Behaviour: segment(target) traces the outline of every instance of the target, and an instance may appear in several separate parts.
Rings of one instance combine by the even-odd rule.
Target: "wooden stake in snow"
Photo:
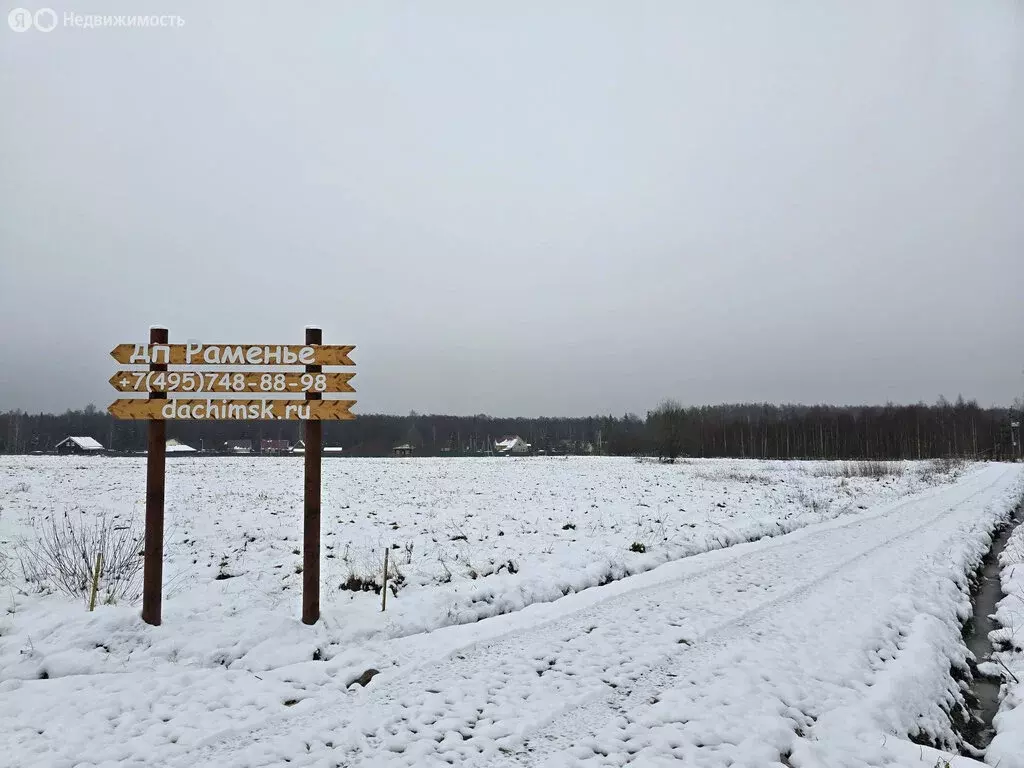
[[[102,564],[102,553],[97,553],[95,569],[93,576],[89,606],[90,613],[95,607],[98,589],[98,585]]]
[[[384,564],[382,588],[382,612],[386,610],[386,598],[387,592],[388,570],[389,550],[386,546],[384,554]]]
[[[142,620],[151,626],[160,626],[162,619],[162,564],[164,540],[165,476],[166,450],[166,420],[150,420],[147,425],[146,507],[145,518]],[[168,328],[153,326],[150,330],[150,346],[166,346],[168,342]],[[149,401],[168,400],[167,392],[149,392]],[[169,365],[150,362],[149,369],[155,372],[166,372]],[[151,360],[157,359],[155,353]]]
[[[320,618],[320,577],[321,493],[322,486],[321,465],[323,428],[320,421],[305,420],[304,427],[303,577],[302,612],[302,622],[307,625],[315,624]],[[322,328],[307,326],[305,330],[305,343],[309,346],[322,344]],[[320,365],[306,365],[304,372],[315,375],[323,371]],[[305,394],[306,401],[322,401],[322,394],[310,391]]]

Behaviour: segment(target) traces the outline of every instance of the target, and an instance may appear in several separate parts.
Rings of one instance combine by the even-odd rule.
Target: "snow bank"
[[[992,671],[1004,675],[1000,710],[994,720],[996,735],[986,753],[986,761],[1001,768],[1024,768],[1024,523],[1016,528],[1000,558],[1002,590],[1006,596],[997,605],[996,619],[1002,628],[989,634],[996,651],[993,655],[1000,669]]]
[[[794,751],[794,765],[864,766],[888,764],[892,758],[889,736],[906,736],[953,752],[972,749],[963,742],[954,725],[970,717],[958,679],[971,677],[967,662],[971,655],[963,640],[962,627],[972,614],[969,575],[977,571],[990,547],[995,528],[1009,517],[1024,492],[1024,478],[1020,478],[994,498],[974,520],[963,524],[942,553],[930,555],[917,571],[905,592],[895,600],[883,623],[899,651],[882,665],[864,696],[851,706],[836,709],[821,718],[811,732],[812,740],[800,743]],[[985,759],[1004,768],[1019,768],[1024,751],[1007,741],[1008,751],[989,750]],[[1004,762],[994,761],[993,754],[1005,755]]]

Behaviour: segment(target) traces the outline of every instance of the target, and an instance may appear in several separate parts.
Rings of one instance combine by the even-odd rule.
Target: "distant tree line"
[[[1020,410],[981,407],[960,397],[954,403],[942,398],[935,404],[860,406],[737,404],[685,407],[668,400],[642,417],[635,414],[573,418],[502,418],[485,415],[466,416],[365,414],[350,422],[325,422],[324,445],[343,447],[345,455],[368,456],[390,455],[397,445],[412,445],[414,455],[477,455],[488,452],[503,436],[518,435],[531,444],[533,453],[566,454],[649,455],[671,460],[680,456],[788,459],[908,459],[962,456],[1002,459],[1014,457],[1021,449],[1013,446],[1010,423],[1020,421]],[[135,452],[145,450],[146,422],[116,420],[92,405],[60,414],[31,414],[19,411],[0,412],[0,453],[47,452],[68,435],[93,437],[112,451]],[[229,440],[251,439],[256,447],[261,439],[301,440],[300,421],[251,422],[170,421],[167,435],[196,448],[216,450]]]
[[[918,459],[954,456],[1002,459],[1017,457],[1021,449],[1012,442],[1019,430],[1010,427],[1020,420],[1019,402],[1013,409],[980,408],[977,403],[959,397],[954,403],[942,398],[933,405],[920,404],[851,407],[753,404],[724,405],[686,408],[668,400],[647,415],[648,436],[654,441],[653,453],[670,460],[678,456],[835,459]]]

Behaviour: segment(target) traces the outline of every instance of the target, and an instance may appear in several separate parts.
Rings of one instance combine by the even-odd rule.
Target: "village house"
[[[290,452],[290,444],[288,440],[284,439],[262,439],[260,442],[260,453],[266,455],[279,455]]]
[[[495,452],[499,455],[525,455],[530,453],[531,445],[518,436],[512,436],[495,443]]]
[[[54,449],[57,454],[64,455],[98,455],[103,453],[105,449],[98,441],[91,437],[77,436],[70,436],[55,445]]]

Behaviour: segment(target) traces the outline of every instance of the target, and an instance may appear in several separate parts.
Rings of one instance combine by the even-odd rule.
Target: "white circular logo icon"
[[[49,8],[42,8],[34,13],[24,8],[15,8],[8,13],[8,23],[11,29],[17,32],[25,32],[33,27],[42,32],[51,32],[57,25],[58,21],[56,12]]]
[[[42,32],[48,32],[53,30],[57,24],[57,15],[51,8],[43,8],[35,12],[33,19],[35,27]]]
[[[33,18],[32,14],[29,10],[22,8],[16,8],[11,10],[8,16],[8,22],[11,29],[17,32],[24,32],[33,27]]]

